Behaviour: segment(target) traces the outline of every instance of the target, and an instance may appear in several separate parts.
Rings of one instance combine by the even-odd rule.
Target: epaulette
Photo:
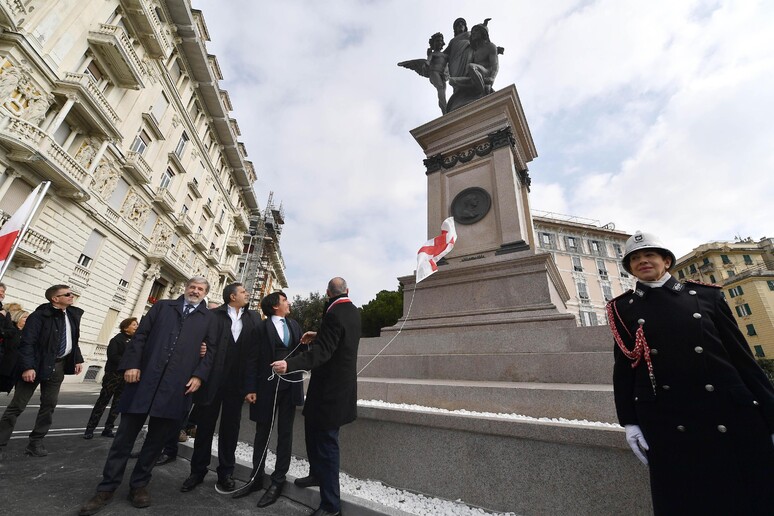
[[[709,287],[720,289],[722,289],[722,286],[715,284],[702,282],[695,280],[687,279],[689,280],[685,280],[685,283],[689,283]]]
[[[614,303],[617,300],[624,297],[625,296],[633,293],[634,292],[632,289],[628,289],[628,290],[608,301],[608,304]]]

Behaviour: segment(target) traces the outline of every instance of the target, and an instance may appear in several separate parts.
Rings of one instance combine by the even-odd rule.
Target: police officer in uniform
[[[619,422],[626,429],[626,439],[636,456],[649,467],[652,498],[655,514],[738,514],[753,515],[774,514],[774,388],[756,362],[718,286],[692,282],[680,283],[667,272],[676,259],[655,235],[638,232],[626,242],[622,265],[639,280],[635,288],[612,300],[607,306],[608,318],[615,342],[614,393]]]

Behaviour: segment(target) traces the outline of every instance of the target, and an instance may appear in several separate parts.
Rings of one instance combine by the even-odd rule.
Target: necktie
[[[67,325],[65,319],[62,322],[62,331],[60,332],[59,345],[59,349],[57,357],[60,358],[64,356],[66,351],[67,343]],[[66,319],[67,315],[65,311],[64,316]]]
[[[289,344],[290,340],[289,330],[287,326],[286,320],[283,318],[280,320],[282,321],[283,331],[283,343],[286,348]]]
[[[193,310],[193,306],[189,304],[185,304],[183,312],[183,320],[185,320],[191,312]]]

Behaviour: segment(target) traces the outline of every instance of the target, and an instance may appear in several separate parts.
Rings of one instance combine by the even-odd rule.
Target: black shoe
[[[258,475],[253,475],[252,480],[233,492],[232,497],[235,499],[244,497],[252,493],[263,489],[263,481],[264,473],[262,472]]]
[[[316,486],[320,486],[319,480],[315,477],[309,474],[309,476],[298,478],[294,480],[294,484],[299,487],[304,488]]]
[[[313,512],[311,516],[341,516],[341,512],[329,512],[324,510],[320,508],[317,509],[317,510]]]
[[[283,489],[284,483],[280,484],[272,483],[257,503],[257,507],[261,508],[266,507],[276,502],[280,495]]]
[[[162,453],[158,458],[155,463],[155,466],[161,466],[172,462],[176,460],[176,456],[170,456],[166,454]]]
[[[92,439],[93,437],[93,430],[88,429],[84,432],[83,437],[83,439],[88,440]]]
[[[132,505],[136,508],[145,508],[151,505],[149,493],[146,487],[144,486],[142,487],[134,488],[130,489],[130,492],[128,498]]]
[[[108,428],[107,428],[102,431],[101,436],[110,438],[114,438],[115,436],[115,434],[112,429]]]
[[[99,491],[79,509],[79,516],[90,516],[97,513],[99,511],[111,501],[114,493],[111,491]]]
[[[196,474],[190,474],[188,478],[184,481],[180,489],[181,492],[188,492],[192,490],[197,486],[203,482],[203,476]]]
[[[28,445],[25,450],[25,454],[32,456],[39,457],[43,457],[48,455],[48,453],[42,442],[38,441],[30,441]]]
[[[230,494],[236,490],[236,484],[231,475],[225,477],[219,477],[215,487],[216,491],[221,494]]]

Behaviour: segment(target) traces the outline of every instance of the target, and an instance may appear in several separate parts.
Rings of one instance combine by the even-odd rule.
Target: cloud
[[[495,88],[516,83],[540,157],[530,163],[532,208],[614,222],[622,231],[648,230],[660,233],[679,255],[708,240],[771,234],[769,201],[774,195],[771,143],[774,139],[773,38],[769,33],[774,6],[767,3],[721,1],[641,2],[610,0],[537,2],[449,1],[440,10],[437,3],[388,0],[334,2],[199,0],[193,4],[203,10],[212,38],[207,47],[219,60],[246,146],[260,176],[256,188],[262,206],[270,190],[285,207],[286,220],[281,243],[291,295],[323,290],[330,276],[345,275],[358,305],[372,299],[379,290],[396,288],[396,277],[413,273],[416,249],[427,239],[425,157],[408,131],[439,116],[435,91],[426,79],[395,65],[398,61],[424,57],[428,36],[441,30],[449,41],[453,19],[463,15],[471,25],[489,17],[492,41],[505,48]]]

